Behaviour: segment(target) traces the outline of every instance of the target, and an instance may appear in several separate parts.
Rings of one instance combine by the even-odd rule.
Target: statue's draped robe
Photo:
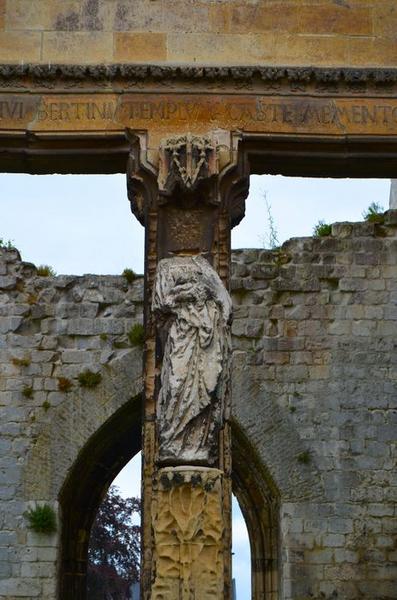
[[[159,393],[157,410],[159,439],[159,457],[161,461],[185,464],[211,464],[218,448],[218,433],[223,424],[225,416],[225,387],[228,380],[231,349],[230,331],[231,309],[231,299],[217,273],[203,257],[178,257],[160,260],[157,269],[152,308],[157,315],[167,321],[168,333],[165,345],[161,374],[161,388]]]

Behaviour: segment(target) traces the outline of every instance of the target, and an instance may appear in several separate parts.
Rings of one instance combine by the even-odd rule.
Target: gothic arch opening
[[[109,419],[90,439],[80,453],[69,476],[62,489],[59,498],[61,511],[62,525],[58,595],[60,600],[84,600],[86,596],[86,579],[88,546],[91,527],[100,503],[113,479],[125,465],[141,448],[141,395],[130,400]]]
[[[85,600],[88,543],[92,524],[99,506],[109,486],[120,471],[141,449],[141,396],[130,400],[109,419],[90,439],[79,455],[61,491],[59,499],[61,508],[62,524],[58,596],[60,600]],[[247,526],[250,542],[251,554],[252,600],[276,600],[278,596],[278,494],[275,486],[237,424],[233,423],[232,429],[233,445],[233,492],[237,498]]]
[[[251,556],[251,578],[252,600],[277,600],[279,587],[279,493],[270,475],[252,448],[244,434],[236,422],[232,422],[232,437],[233,469],[232,473],[233,491],[238,501],[246,523],[250,542]]]

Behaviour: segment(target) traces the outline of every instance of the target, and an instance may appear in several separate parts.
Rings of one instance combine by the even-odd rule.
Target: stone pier
[[[248,179],[238,155],[238,139],[227,132],[218,132],[200,136],[188,134],[161,140],[157,150],[150,150],[146,136],[129,135],[132,142],[128,173],[128,188],[132,211],[146,228],[146,250],[145,283],[146,288],[145,411],[143,434],[143,546],[142,595],[145,600],[229,599],[231,595],[231,504],[230,381],[232,305],[228,290],[230,275],[230,229],[244,216],[244,203],[248,190]]]

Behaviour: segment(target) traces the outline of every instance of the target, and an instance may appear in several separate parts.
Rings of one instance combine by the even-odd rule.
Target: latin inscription
[[[292,98],[282,99],[265,96],[175,96],[159,96],[144,94],[117,96],[106,94],[104,100],[75,94],[67,96],[58,96],[0,97],[0,127],[7,128],[9,124],[34,130],[50,130],[59,128],[63,130],[84,129],[85,123],[89,129],[107,127],[118,129],[128,126],[134,128],[155,128],[173,130],[180,128],[195,127],[205,130],[212,127],[235,128],[256,131],[273,131],[313,130],[349,133],[383,132],[393,133],[397,124],[397,101],[377,101],[371,98],[361,102],[356,99],[320,99]]]

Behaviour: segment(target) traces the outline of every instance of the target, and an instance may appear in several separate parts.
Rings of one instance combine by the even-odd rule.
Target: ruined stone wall
[[[0,60],[4,63],[34,62],[39,63],[197,63],[226,65],[237,64],[257,65],[266,64],[285,65],[366,66],[394,66],[397,59],[397,8],[394,0],[274,0],[100,0],[0,0]]]
[[[397,583],[396,512],[397,489],[396,468],[397,412],[396,396],[397,212],[389,212],[383,225],[365,223],[333,225],[332,237],[292,239],[278,251],[246,250],[233,252],[234,348],[233,387],[233,413],[236,426],[247,439],[253,454],[246,461],[259,460],[279,506],[281,599],[304,599],[393,600]],[[123,276],[40,277],[33,266],[22,262],[16,251],[2,249],[0,255],[0,594],[1,600],[54,599],[59,536],[38,534],[30,530],[24,512],[38,502],[49,502],[58,512],[59,493],[83,447],[120,407],[141,392],[141,349],[128,334],[134,324],[142,321],[142,277],[129,284]],[[96,388],[82,388],[77,376],[87,368],[103,376]],[[71,381],[70,391],[59,389],[61,376]]]

